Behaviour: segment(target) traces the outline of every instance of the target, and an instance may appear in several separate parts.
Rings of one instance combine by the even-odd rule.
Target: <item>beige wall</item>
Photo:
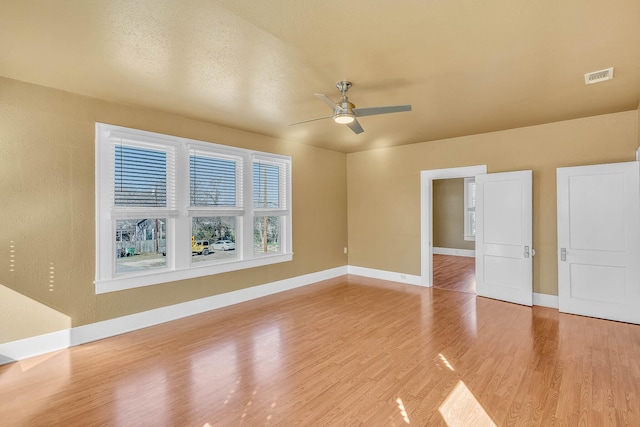
[[[638,145],[638,110],[625,112],[490,133],[350,154],[347,157],[349,248],[349,265],[365,267],[420,276],[420,171],[425,170],[487,164],[489,173],[531,169],[533,173],[533,244],[537,253],[534,259],[534,292],[557,295],[556,194],[556,167],[628,161],[635,160],[635,151]]]
[[[464,240],[464,178],[457,178],[453,179],[438,179],[433,181],[433,247],[470,250],[475,250],[475,242]]]
[[[342,252],[347,243],[346,190],[346,155],[209,124],[159,112],[128,107],[3,78],[0,79],[0,187],[2,220],[0,224],[0,289],[13,300],[12,321],[0,323],[0,343],[62,329],[70,323],[77,326],[261,284],[346,265],[348,257]],[[293,261],[264,267],[99,295],[94,291],[95,245],[94,149],[96,121],[246,148],[292,156],[293,208]]]

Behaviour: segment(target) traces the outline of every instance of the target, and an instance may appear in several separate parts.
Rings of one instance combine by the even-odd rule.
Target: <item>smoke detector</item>
[[[613,79],[613,73],[614,67],[605,69],[584,74],[585,80],[585,84],[591,84],[598,83],[604,81]]]

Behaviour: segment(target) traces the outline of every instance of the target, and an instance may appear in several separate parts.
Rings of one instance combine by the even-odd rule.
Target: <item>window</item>
[[[192,238],[191,259],[192,263],[198,263],[236,260],[238,251],[234,249],[229,251],[217,250],[209,245],[220,239],[228,239],[235,243],[237,232],[236,227],[237,219],[244,215],[243,205],[244,201],[242,197],[243,167],[244,160],[242,156],[224,155],[217,152],[200,149],[190,149],[189,158],[190,193],[191,233]]]
[[[476,228],[476,214],[475,210],[476,206],[476,186],[474,177],[464,178],[464,240],[473,241],[475,240]]]
[[[288,172],[285,165],[272,162],[262,159],[254,160],[252,177],[253,183],[253,204],[254,212],[253,239],[254,256],[260,256],[275,253],[281,253],[281,235],[282,223],[287,215],[286,193]]]
[[[291,159],[287,157],[102,124],[96,124],[96,192],[97,198],[96,221],[96,291],[100,293],[208,275],[292,260],[290,171]]]

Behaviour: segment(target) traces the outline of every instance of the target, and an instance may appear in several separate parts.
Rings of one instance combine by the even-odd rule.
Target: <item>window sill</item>
[[[464,240],[467,241],[475,241],[475,236],[464,236]]]
[[[103,280],[95,280],[95,290],[96,294],[101,294],[170,282],[212,275],[273,264],[291,261],[293,257],[292,253],[269,255],[262,256],[248,260],[242,260],[216,264],[212,264],[201,266],[194,266],[190,268],[179,270],[171,270],[165,269],[155,272]]]

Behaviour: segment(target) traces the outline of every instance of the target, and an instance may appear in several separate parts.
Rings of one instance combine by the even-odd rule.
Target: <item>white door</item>
[[[638,162],[562,168],[557,169],[558,262],[559,311],[633,323],[640,323],[640,170]]]
[[[532,246],[532,171],[523,171],[476,175],[476,289],[477,295],[530,306],[533,302],[532,275],[532,257],[534,253]]]

